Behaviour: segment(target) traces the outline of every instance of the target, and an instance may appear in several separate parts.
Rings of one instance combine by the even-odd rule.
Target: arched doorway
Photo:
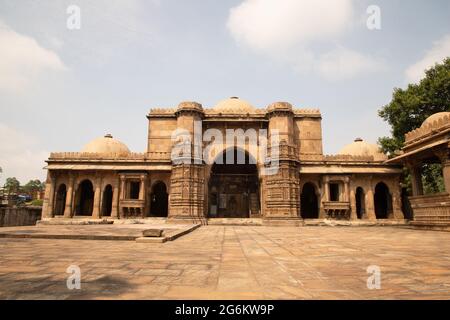
[[[304,219],[317,219],[319,216],[318,200],[315,187],[312,183],[306,183],[303,187],[300,200],[301,208],[301,217]]]
[[[208,188],[209,200],[209,217],[228,218],[247,218],[251,216],[258,216],[260,212],[259,185],[258,170],[255,159],[249,155],[249,153],[239,148],[234,147],[227,150],[218,155],[213,164],[211,170]]]
[[[388,186],[382,182],[381,182],[376,185],[374,198],[375,210],[376,218],[379,219],[387,219],[389,215],[389,214],[392,210],[392,201]]]
[[[84,180],[79,186],[77,193],[77,197],[76,208],[75,214],[81,216],[91,216],[93,210],[94,192],[92,183],[88,180]]]
[[[54,215],[64,215],[66,198],[67,193],[66,190],[66,186],[65,184],[61,184],[58,188],[56,196],[55,209]]]
[[[102,212],[101,210],[102,216],[111,216],[112,206],[113,190],[111,185],[107,185],[104,190],[103,192],[102,203]]]
[[[151,203],[150,212],[151,216],[160,217],[167,217],[168,213],[168,198],[167,189],[165,183],[161,182],[158,182],[153,185],[151,196]]]
[[[363,188],[359,187],[356,190],[355,199],[356,197],[356,209],[357,217],[358,219],[362,219],[365,215],[366,211],[365,206],[365,194]]]

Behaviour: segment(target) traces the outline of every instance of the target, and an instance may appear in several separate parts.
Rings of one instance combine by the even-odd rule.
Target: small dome
[[[251,104],[244,100],[242,100],[237,97],[231,97],[231,98],[224,100],[223,100],[217,104],[214,108],[215,112],[228,113],[245,113],[251,113],[255,111],[255,109]]]
[[[126,154],[131,153],[127,146],[123,143],[113,138],[111,134],[108,134],[103,137],[98,138],[85,145],[81,152],[86,153],[95,153],[108,154],[112,153],[117,154]]]
[[[450,119],[450,112],[439,112],[434,114],[429,117],[423,122],[421,126],[422,128],[428,125],[430,125],[434,123],[436,121],[438,121],[446,117],[449,117]]]
[[[357,138],[354,142],[346,146],[340,150],[338,154],[341,155],[364,156],[373,156],[375,161],[384,161],[388,159],[386,155],[382,153],[378,145],[365,142],[362,138]]]

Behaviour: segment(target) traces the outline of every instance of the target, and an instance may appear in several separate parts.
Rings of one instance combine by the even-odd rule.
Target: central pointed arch
[[[211,168],[208,186],[209,212],[208,216],[212,218],[248,218],[252,216],[258,216],[260,213],[260,187],[258,169],[255,159],[246,151],[240,148],[234,147],[225,150],[216,157]]]

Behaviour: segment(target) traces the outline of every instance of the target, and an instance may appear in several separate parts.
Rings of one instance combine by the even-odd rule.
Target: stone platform
[[[174,225],[149,223],[143,224],[72,224],[66,223],[56,224],[53,222],[48,224],[39,224],[35,226],[12,227],[0,228],[0,238],[22,238],[45,239],[61,239],[84,240],[116,240],[123,241],[154,242],[161,242],[172,241],[198,228],[201,225]],[[163,230],[162,237],[148,238],[143,238],[143,231],[149,229],[159,229]]]
[[[149,245],[132,241],[62,240],[45,239],[5,238],[0,241],[0,299],[446,299],[450,299],[450,233],[392,227],[341,227],[335,228],[327,227],[203,226],[197,230],[174,241]],[[74,265],[81,269],[81,290],[69,290],[66,285],[68,277],[67,268]],[[371,274],[367,272],[368,266],[379,266],[380,272],[380,289],[368,289],[367,282]]]

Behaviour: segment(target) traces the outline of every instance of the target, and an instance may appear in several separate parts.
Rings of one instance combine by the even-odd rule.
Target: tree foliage
[[[27,184],[23,186],[22,190],[26,193],[31,195],[32,194],[35,192],[38,192],[44,190],[44,182],[43,184],[40,180],[36,179],[37,180],[30,180]]]
[[[20,189],[20,182],[14,177],[9,177],[11,178],[7,178],[5,183],[4,186],[5,191],[9,193],[18,193]]]
[[[393,97],[391,102],[383,107],[379,112],[379,116],[390,124],[392,131],[392,137],[383,137],[379,139],[379,143],[383,151],[391,156],[398,150],[402,149],[404,142],[404,135],[408,132],[420,127],[424,120],[433,114],[450,110],[450,57],[448,57],[441,64],[437,64],[432,68],[426,71],[426,77],[421,80],[419,84],[409,84],[406,90],[398,88],[394,89]]]
[[[383,107],[379,112],[379,116],[389,123],[391,127],[391,137],[381,137],[378,142],[382,150],[391,157],[403,147],[405,134],[421,126],[424,120],[435,113],[440,112],[450,111],[450,57],[447,57],[442,63],[438,64],[426,71],[425,77],[417,84],[409,84],[407,89],[395,88],[391,102]],[[424,191],[427,193],[433,193],[442,191],[443,187],[443,181],[441,172],[442,168],[438,163],[433,165],[424,165],[423,172]],[[409,177],[405,176],[405,184],[409,185]]]

